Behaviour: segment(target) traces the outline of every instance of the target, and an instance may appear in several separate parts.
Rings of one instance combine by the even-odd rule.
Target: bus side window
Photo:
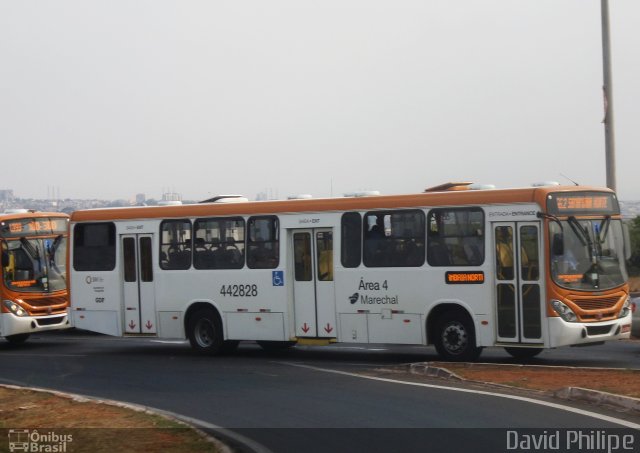
[[[188,269],[191,265],[191,240],[192,236],[191,231],[191,221],[188,219],[180,219],[178,220],[166,220],[161,222],[160,227],[160,268],[168,270]],[[162,258],[166,257],[166,261]]]
[[[422,210],[395,210],[393,211],[379,211],[365,213],[363,227],[363,261],[366,267],[418,267],[423,265],[425,260],[425,217]]]
[[[348,212],[343,214],[341,221],[341,261],[344,268],[355,268],[360,266],[362,249],[362,219],[359,213],[355,212]]]
[[[428,246],[427,261],[432,266],[480,266],[484,261],[484,212],[479,208],[451,208],[447,209],[432,209],[428,216]]]
[[[88,223],[76,224],[74,228],[73,253],[73,266],[76,271],[110,271],[115,269],[116,261],[116,253],[115,224],[109,222],[105,223]]]
[[[260,216],[258,217],[251,217],[248,221],[247,244],[247,264],[249,268],[256,269],[272,269],[277,267],[279,263],[279,225],[278,218],[274,216]]]

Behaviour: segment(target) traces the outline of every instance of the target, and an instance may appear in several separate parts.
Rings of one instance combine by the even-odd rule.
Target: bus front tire
[[[10,343],[14,345],[18,345],[23,343],[28,339],[30,335],[29,333],[24,333],[26,334],[18,334],[6,336],[5,339]]]
[[[192,348],[199,353],[205,355],[217,355],[224,351],[225,348],[221,320],[218,314],[215,310],[209,308],[205,308],[197,311],[190,316],[187,323],[188,337]]]
[[[476,346],[475,331],[473,323],[467,314],[458,311],[443,314],[438,320],[436,330],[435,346],[438,353],[444,360],[451,361],[475,361],[480,355],[483,349]]]
[[[535,357],[543,351],[543,348],[524,348],[508,347],[504,347],[505,351],[510,354],[513,358],[518,359],[529,359]]]

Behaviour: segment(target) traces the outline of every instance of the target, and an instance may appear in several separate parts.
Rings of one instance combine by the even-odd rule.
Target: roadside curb
[[[606,392],[576,387],[566,387],[555,392],[554,396],[561,399],[585,401],[601,405],[613,406],[617,408],[622,408],[632,412],[640,414],[640,399],[636,398],[623,396]]]
[[[412,363],[408,364],[409,372],[413,374],[425,375],[431,377],[435,377],[450,380],[465,381],[467,380],[454,373],[444,368],[439,367],[431,366],[429,362],[421,362],[417,363]]]
[[[554,392],[545,392],[538,390],[527,390],[539,393],[551,394],[554,398],[573,401],[583,401],[602,406],[608,406],[627,411],[636,414],[640,414],[640,399],[594,390],[577,387],[566,387]],[[450,371],[445,368],[433,366],[428,362],[409,363],[404,366],[411,374],[421,375],[448,380],[453,380],[462,382],[486,384],[491,386],[519,390],[523,390],[522,388],[507,385],[481,381],[477,381],[464,378]]]
[[[191,429],[209,442],[213,444],[219,449],[221,453],[233,453],[230,447],[218,439],[208,434],[199,428],[175,415],[164,411],[151,408],[146,406],[99,398],[52,390],[35,387],[20,386],[0,383],[0,387],[12,390],[26,390],[54,395],[80,403],[88,403],[109,405],[160,417],[185,426]]]

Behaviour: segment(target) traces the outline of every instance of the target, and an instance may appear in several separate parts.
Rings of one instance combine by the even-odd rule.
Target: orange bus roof
[[[183,218],[217,216],[251,215],[289,213],[304,213],[421,207],[493,204],[530,203],[536,202],[544,207],[546,195],[553,192],[597,191],[612,192],[610,189],[597,187],[575,186],[548,186],[513,189],[466,190],[421,193],[417,194],[380,196],[287,200],[245,202],[233,203],[206,203],[182,205],[93,209],[76,211],[70,215],[73,222],[92,221],[129,220],[151,218]]]
[[[33,211],[35,212],[27,211],[29,212],[13,213],[8,214],[0,213],[0,221],[4,221],[17,220],[27,218],[37,218],[50,217],[69,218],[69,215],[59,212],[49,212]]]

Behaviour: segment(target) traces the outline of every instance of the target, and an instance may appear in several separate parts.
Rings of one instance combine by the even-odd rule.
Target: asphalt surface
[[[243,344],[232,356],[204,357],[194,354],[185,342],[166,342],[141,338],[126,339],[75,332],[36,334],[24,345],[16,348],[0,340],[0,382],[46,388],[140,404],[168,411],[199,420],[205,428],[213,425],[230,429],[251,439],[269,451],[396,451],[400,445],[403,451],[424,451],[424,442],[430,442],[430,451],[449,451],[465,448],[477,449],[478,445],[504,450],[506,430],[541,429],[615,429],[621,427],[615,419],[640,424],[639,418],[598,408],[577,405],[578,412],[475,392],[464,392],[438,387],[451,385],[440,381],[434,382],[437,387],[421,386],[364,378],[356,375],[381,367],[403,363],[437,360],[436,352],[430,347],[335,345],[328,347],[297,347],[278,354],[267,354],[255,344]],[[640,341],[624,341],[587,348],[568,348],[546,351],[530,363],[552,365],[640,368]],[[485,350],[481,361],[497,363],[517,363],[500,349]],[[579,410],[600,412],[605,418],[591,416]]]

